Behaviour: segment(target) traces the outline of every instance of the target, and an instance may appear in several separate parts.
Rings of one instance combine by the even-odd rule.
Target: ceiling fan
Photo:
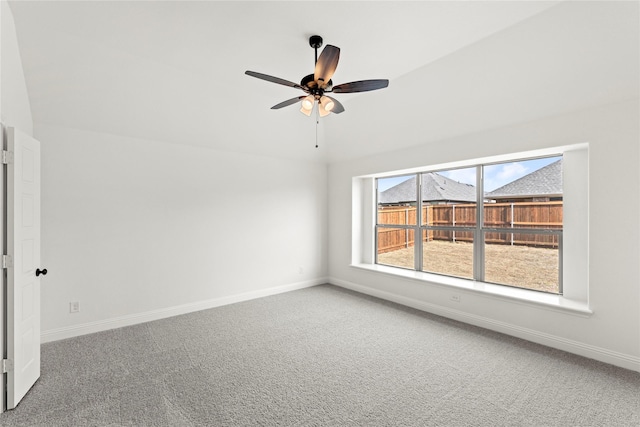
[[[346,110],[338,100],[326,95],[326,93],[352,93],[369,91],[386,88],[390,82],[386,79],[364,80],[346,83],[333,86],[332,77],[337,67],[340,53],[340,48],[327,44],[318,58],[318,49],[322,46],[323,40],[321,36],[315,35],[309,38],[309,45],[315,49],[315,68],[314,73],[304,77],[299,84],[287,80],[248,70],[244,73],[252,77],[303,90],[307,95],[293,98],[275,105],[270,109],[279,109],[301,101],[301,112],[309,117],[317,100],[318,107],[316,111],[322,118],[332,112],[338,114]]]

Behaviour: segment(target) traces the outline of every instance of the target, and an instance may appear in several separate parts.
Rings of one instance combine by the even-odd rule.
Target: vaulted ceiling
[[[497,126],[501,126],[638,96],[637,25],[624,14],[604,14],[588,2],[581,8],[560,2],[396,2],[328,2],[214,1],[20,2],[9,2],[14,16],[34,122],[182,144],[299,159],[336,161]],[[319,33],[326,43],[341,47],[340,63],[333,79],[336,84],[360,79],[389,78],[389,89],[357,95],[336,95],[343,103],[347,112],[321,119],[319,134],[321,149],[315,150],[316,121],[300,114],[296,106],[270,111],[271,106],[299,94],[296,90],[245,76],[244,70],[257,71],[296,82],[313,71],[314,59],[307,37]],[[397,133],[410,123],[414,126],[405,136]],[[419,132],[415,122],[424,122]]]

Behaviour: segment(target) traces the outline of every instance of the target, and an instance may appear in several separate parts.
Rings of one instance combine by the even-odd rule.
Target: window
[[[562,249],[563,213],[562,156],[555,156],[478,165],[462,168],[429,171],[376,179],[375,263],[384,265],[562,295]]]

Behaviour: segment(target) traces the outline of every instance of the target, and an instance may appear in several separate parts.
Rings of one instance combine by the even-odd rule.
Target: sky
[[[508,183],[512,182],[561,158],[562,157],[551,157],[538,159],[511,162],[485,166],[484,173],[484,192],[492,191]],[[438,173],[449,178],[459,182],[475,185],[476,172],[475,167],[470,168],[449,170],[447,171],[438,171]],[[381,192],[402,182],[414,176],[414,174],[402,176],[380,179],[378,181],[378,191]]]

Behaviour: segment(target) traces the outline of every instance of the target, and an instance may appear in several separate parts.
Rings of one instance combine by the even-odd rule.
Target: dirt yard
[[[558,293],[558,249],[553,249],[522,246],[498,245],[487,245],[485,256],[485,281],[510,285],[530,289],[554,293]],[[466,278],[472,278],[472,244],[461,242],[431,241],[424,243],[423,258],[423,267],[424,271],[449,275]],[[378,262],[382,264],[409,268],[413,268],[413,247],[403,249],[378,255]]]

